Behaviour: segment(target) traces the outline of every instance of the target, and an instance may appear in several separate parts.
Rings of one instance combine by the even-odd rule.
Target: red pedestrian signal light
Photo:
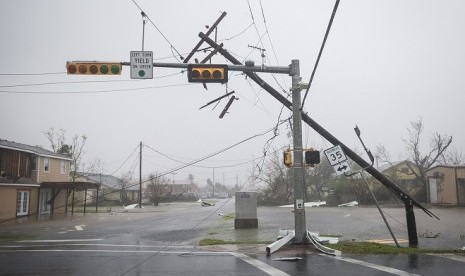
[[[188,82],[192,82],[215,83],[224,83],[228,82],[228,65],[200,64],[189,64],[188,67]]]
[[[67,74],[76,75],[121,75],[122,67],[122,63],[108,62],[67,62],[66,66],[67,70]]]

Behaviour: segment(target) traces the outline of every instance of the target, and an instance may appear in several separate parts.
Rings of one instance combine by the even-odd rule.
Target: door
[[[29,204],[30,192],[28,191],[18,191],[17,194],[17,216],[24,216],[28,215]]]
[[[52,189],[50,188],[43,188],[40,190],[39,203],[39,214],[43,214],[50,213],[50,208],[52,207],[48,203],[52,196]]]
[[[437,196],[437,185],[438,179],[434,178],[430,178],[429,181],[429,185],[430,199],[430,203],[438,203]]]
[[[458,204],[461,205],[465,205],[465,179],[458,179],[457,189],[458,197]]]

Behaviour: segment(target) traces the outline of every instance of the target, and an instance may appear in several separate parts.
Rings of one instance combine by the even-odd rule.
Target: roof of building
[[[37,146],[32,146],[24,144],[6,140],[0,139],[0,148],[4,148],[14,150],[31,153],[34,154],[41,156],[50,157],[59,159],[72,160],[71,158],[65,155],[53,152],[54,151],[47,150]]]
[[[465,165],[448,165],[438,164],[440,165],[436,165],[426,170],[427,172],[430,171],[434,170],[438,168],[442,168],[459,169],[465,169]]]
[[[38,183],[34,182],[32,179],[23,177],[19,177],[3,176],[0,175],[0,184],[37,184],[38,186]]]
[[[122,188],[121,185],[121,179],[111,175],[99,174],[93,173],[89,173],[84,175],[90,181],[97,183],[101,183],[102,185],[107,187],[113,189],[117,190]],[[135,185],[129,184],[128,186],[123,189],[128,190],[139,190],[139,184]]]
[[[416,166],[413,162],[406,160],[401,160],[403,161],[398,161],[391,163],[387,163],[382,165],[378,167],[378,171],[383,172],[385,172],[392,169],[393,168],[405,163],[406,165],[407,163]]]

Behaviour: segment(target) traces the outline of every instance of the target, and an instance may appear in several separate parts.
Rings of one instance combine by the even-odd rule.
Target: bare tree
[[[67,132],[63,129],[56,130],[52,127],[45,131],[43,132],[46,137],[49,141],[53,152],[57,152],[62,148],[65,143],[65,132]]]
[[[85,153],[84,149],[87,141],[87,135],[74,135],[70,144],[66,144],[65,130],[63,129],[56,130],[53,128],[51,128],[46,131],[44,131],[44,135],[47,137],[54,152],[63,154],[71,158],[70,179],[73,183],[80,174],[95,173],[101,171],[101,161],[98,159],[91,161],[86,165],[83,161],[83,156]]]
[[[127,188],[130,187],[130,183],[131,177],[129,173],[125,175],[124,175],[120,178],[118,182],[120,187],[121,187],[120,193],[120,197],[121,203],[124,207],[128,202]]]
[[[442,157],[442,160],[440,160],[440,163],[446,165],[451,165],[455,166],[462,165],[464,162],[464,156],[462,152],[463,151],[459,151],[454,147],[452,147],[444,153]]]
[[[385,146],[380,144],[380,145],[377,146],[375,150],[375,158],[376,162],[387,163],[391,166],[393,166],[394,165],[392,161],[391,156],[387,149],[386,150]]]
[[[149,176],[149,182],[147,185],[147,190],[150,196],[151,203],[152,201],[155,206],[158,206],[159,202],[160,202],[161,198],[166,191],[167,187],[170,182],[170,180],[164,176],[158,175],[158,177],[156,173],[151,173]]]
[[[421,150],[421,140],[424,127],[421,117],[419,120],[410,123],[408,130],[409,135],[407,139],[403,139],[409,155],[409,159],[417,166],[418,170],[410,167],[410,169],[422,183],[426,189],[427,182],[426,171],[437,163],[444,155],[447,149],[452,144],[452,136],[442,135],[437,132],[435,132],[430,142],[430,147],[426,154],[423,154]]]
[[[292,174],[291,170],[285,167],[282,161],[281,161],[277,152],[270,156],[272,157],[266,164],[262,173],[256,177],[267,185],[259,191],[259,199],[261,203],[268,204],[283,204],[290,203],[292,199],[293,195],[293,187]]]

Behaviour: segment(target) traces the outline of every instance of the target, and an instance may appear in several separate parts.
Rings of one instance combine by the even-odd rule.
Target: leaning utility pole
[[[299,108],[303,121],[328,141],[334,145],[340,145],[344,152],[356,163],[363,168],[382,184],[385,186],[404,203],[405,207],[407,227],[410,247],[417,247],[418,243],[418,239],[416,227],[416,223],[414,211],[414,207],[420,208],[422,210],[431,217],[439,218],[419,203],[390,180],[383,174],[373,167],[361,157],[344,144],[315,121],[311,118]],[[254,72],[261,72],[259,71],[247,70],[243,72],[251,79],[286,107],[289,109],[294,111],[290,101],[267,83]],[[219,49],[219,53],[236,66],[243,64],[223,48]],[[218,48],[219,45],[205,34],[201,32],[199,33],[199,37],[213,48]]]

